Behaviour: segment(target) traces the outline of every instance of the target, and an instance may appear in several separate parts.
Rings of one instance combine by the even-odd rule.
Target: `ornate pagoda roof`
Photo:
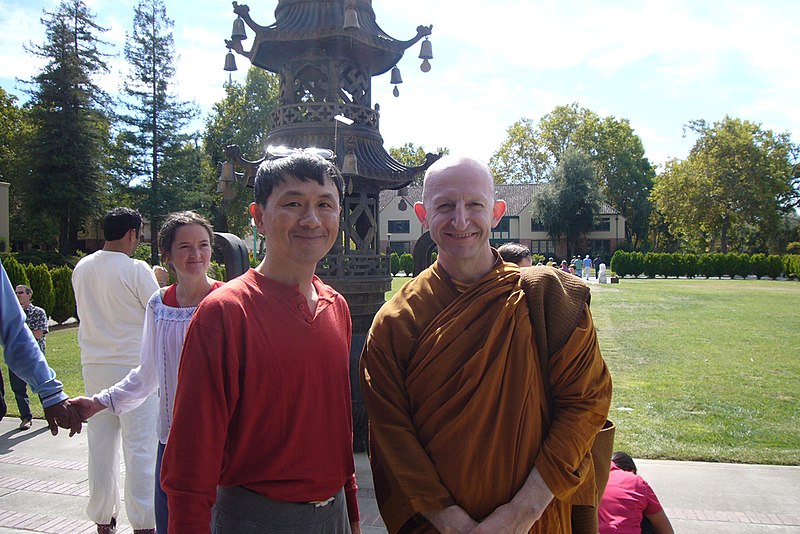
[[[329,55],[347,55],[365,67],[371,76],[383,74],[397,64],[402,57],[405,50],[431,32],[431,27],[419,26],[414,37],[406,41],[394,39],[379,27],[370,0],[280,0],[275,12],[276,21],[268,26],[260,26],[250,18],[247,6],[241,5],[235,6],[234,11],[241,16],[256,33],[249,57],[252,64],[276,73],[282,63],[319,49],[321,43]],[[358,16],[359,28],[343,30],[345,9],[354,9]]]
[[[394,160],[383,147],[382,142],[372,139],[359,138],[355,144],[354,153],[357,156],[359,175],[367,177],[379,183],[381,189],[395,190],[406,186],[413,181],[414,177],[422,173],[437,160],[441,157],[441,155],[428,153],[423,163],[417,166],[408,166]]]

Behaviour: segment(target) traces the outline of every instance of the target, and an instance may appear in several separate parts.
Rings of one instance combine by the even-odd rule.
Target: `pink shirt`
[[[599,507],[599,534],[641,534],[641,522],[644,515],[651,515],[661,511],[662,507],[651,487],[643,478],[631,472],[624,471],[612,463],[608,482]]]

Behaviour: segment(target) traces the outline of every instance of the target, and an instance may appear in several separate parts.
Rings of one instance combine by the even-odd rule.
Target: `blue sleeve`
[[[25,317],[4,267],[0,264],[0,312],[1,342],[4,348],[4,358],[9,368],[32,388],[33,392],[38,394],[44,408],[48,407],[67,399],[67,395],[63,393],[63,386],[55,377],[55,373],[48,365],[44,355],[32,333],[25,323]]]

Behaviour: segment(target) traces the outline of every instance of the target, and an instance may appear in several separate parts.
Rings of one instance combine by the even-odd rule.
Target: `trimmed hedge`
[[[611,269],[619,276],[639,276],[643,274],[651,278],[656,276],[673,277],[683,276],[691,278],[699,275],[709,278],[727,276],[732,277],[739,276],[743,278],[754,275],[760,279],[764,277],[777,278],[782,275],[800,279],[800,255],[792,255],[738,254],[734,253],[724,254],[719,253],[701,254],[657,253],[626,252],[618,249],[611,259]]]
[[[15,257],[11,255],[8,255],[3,258],[2,262],[11,283],[13,289],[18,285],[30,285],[30,283],[25,268],[17,261]]]
[[[400,257],[396,252],[392,252],[390,256],[390,271],[393,276],[397,274],[400,270]]]
[[[400,266],[400,270],[404,271],[408,277],[413,273],[413,258],[412,254],[408,253],[403,253],[399,258]]]
[[[71,317],[77,318],[77,314],[75,298],[71,279],[72,271],[69,267],[64,266],[54,269],[50,272],[54,291],[54,306],[51,315],[52,319],[58,323],[62,323]]]
[[[782,257],[784,271],[788,277],[791,277],[796,279],[800,279],[800,255],[793,254],[791,255],[786,255]]]
[[[44,310],[49,318],[52,314],[55,302],[55,295],[53,283],[50,271],[45,264],[34,265],[28,264],[25,268],[30,284],[29,284],[33,292],[32,303],[40,307]]]

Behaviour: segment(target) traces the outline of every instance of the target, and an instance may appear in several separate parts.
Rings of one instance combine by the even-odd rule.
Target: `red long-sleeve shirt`
[[[309,311],[306,299],[295,287],[286,286],[251,270],[209,295],[199,306],[188,329],[181,361],[171,432],[163,461],[161,480],[169,499],[169,530],[174,534],[208,532],[216,486],[243,486],[276,501],[305,502],[326,500],[345,486],[350,522],[358,520],[352,441],[349,359],[351,323],[345,299],[315,277],[313,282],[319,296],[316,310]]]

